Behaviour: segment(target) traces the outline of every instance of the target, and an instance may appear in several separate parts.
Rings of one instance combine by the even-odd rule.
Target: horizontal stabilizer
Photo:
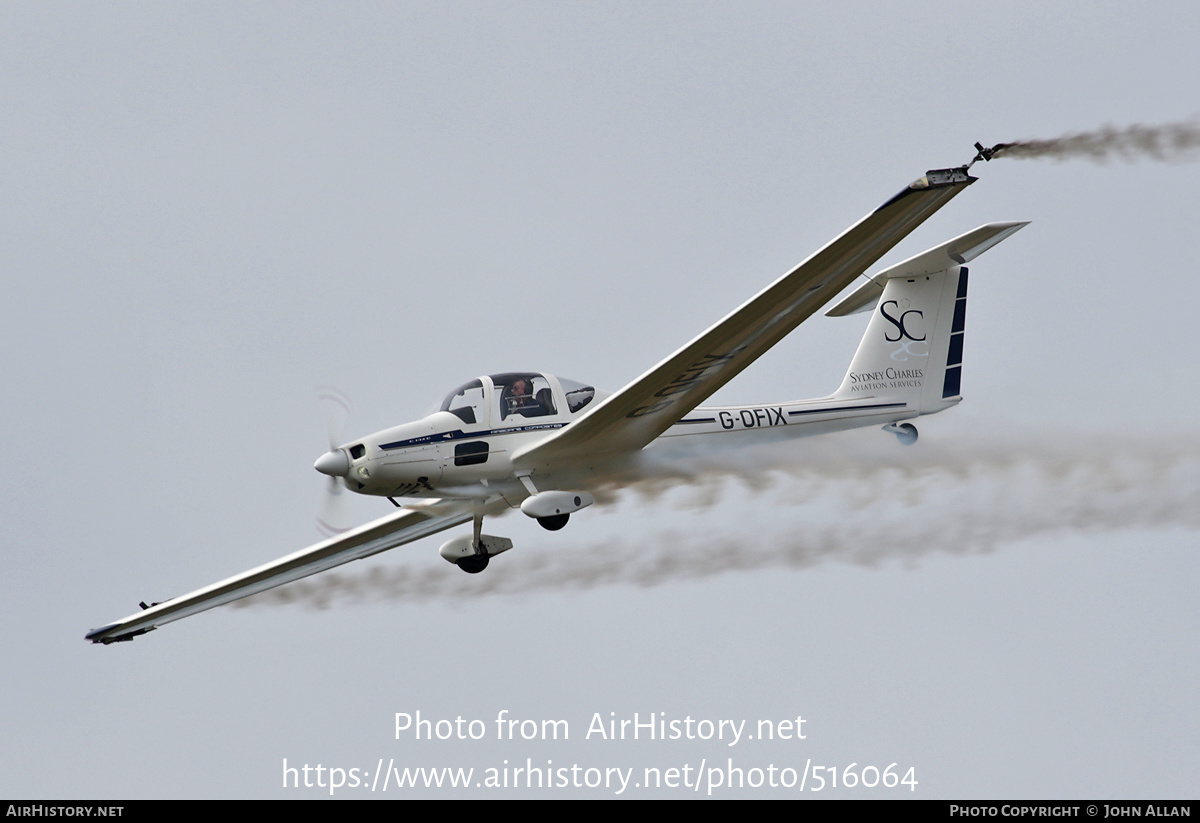
[[[1027,225],[1026,222],[1002,222],[986,224],[880,272],[827,312],[827,316],[836,317],[845,316],[868,310],[874,306],[882,294],[887,281],[892,278],[921,276],[946,270],[951,267],[969,262]]]

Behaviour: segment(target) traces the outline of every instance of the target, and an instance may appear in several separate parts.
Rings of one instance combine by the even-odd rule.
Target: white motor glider
[[[615,394],[606,394],[589,385],[536,372],[512,372],[481,377],[459,386],[426,418],[350,441],[318,458],[315,468],[360,494],[414,499],[386,516],[279,559],[182,596],[147,606],[137,613],[87,633],[86,639],[103,644],[129,640],[169,622],[471,522],[473,530],[442,545],[441,555],[468,573],[482,572],[492,557],[513,547],[510,539],[482,534],[483,517],[516,507],[550,530],[562,529],[571,514],[592,504],[594,491],[608,478],[636,468],[636,454],[654,442],[692,442],[693,438],[724,438],[728,441],[811,435],[877,424],[911,444],[918,432],[906,421],[959,403],[967,281],[966,263],[1027,224],[990,223],[874,275],[827,313],[836,317],[871,309],[872,317],[840,388],[827,398],[769,405],[705,407],[700,404],[858,278],[896,244],[975,180],[964,167],[929,171],[812,256]]]

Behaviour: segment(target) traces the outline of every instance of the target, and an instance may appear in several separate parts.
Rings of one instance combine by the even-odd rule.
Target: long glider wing
[[[514,453],[514,464],[527,468],[550,466],[586,456],[636,451],[643,448],[705,400],[855,280],[901,240],[975,180],[962,168],[931,170],[692,341],[558,433]]]
[[[156,604],[116,622],[87,632],[86,639],[103,644],[130,640],[165,624],[283,584],[403,545],[471,520],[471,507],[450,506],[450,511],[443,511],[435,504],[422,509],[403,509],[292,554],[184,595]]]

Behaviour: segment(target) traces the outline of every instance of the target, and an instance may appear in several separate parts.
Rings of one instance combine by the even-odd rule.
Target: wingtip
[[[85,636],[85,639],[95,643],[100,643],[104,642],[103,637],[106,633],[117,627],[120,624],[110,624],[102,627],[89,630]]]
[[[100,644],[107,645],[118,642],[126,642],[131,641],[136,637],[154,630],[155,627],[149,627],[121,634],[109,634],[121,626],[121,623],[115,623],[91,630],[85,635],[85,639],[90,641],[94,644]]]

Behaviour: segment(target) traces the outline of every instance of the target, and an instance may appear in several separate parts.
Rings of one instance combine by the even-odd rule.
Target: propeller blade
[[[342,433],[350,410],[349,400],[336,388],[328,386],[318,388],[317,398],[321,408],[323,420],[325,425],[330,452],[335,449],[341,444]]]
[[[326,537],[331,537],[349,530],[352,526],[347,515],[344,494],[345,489],[340,478],[329,476],[320,515],[316,518],[317,530]],[[343,393],[331,386],[323,386],[318,388],[317,397],[320,406],[330,451],[336,451],[342,440],[342,433],[350,411],[350,403]]]
[[[346,512],[344,489],[339,479],[330,477],[327,485],[321,512],[316,521],[317,530],[326,537],[332,537],[347,531],[353,526],[347,524],[349,519]]]

